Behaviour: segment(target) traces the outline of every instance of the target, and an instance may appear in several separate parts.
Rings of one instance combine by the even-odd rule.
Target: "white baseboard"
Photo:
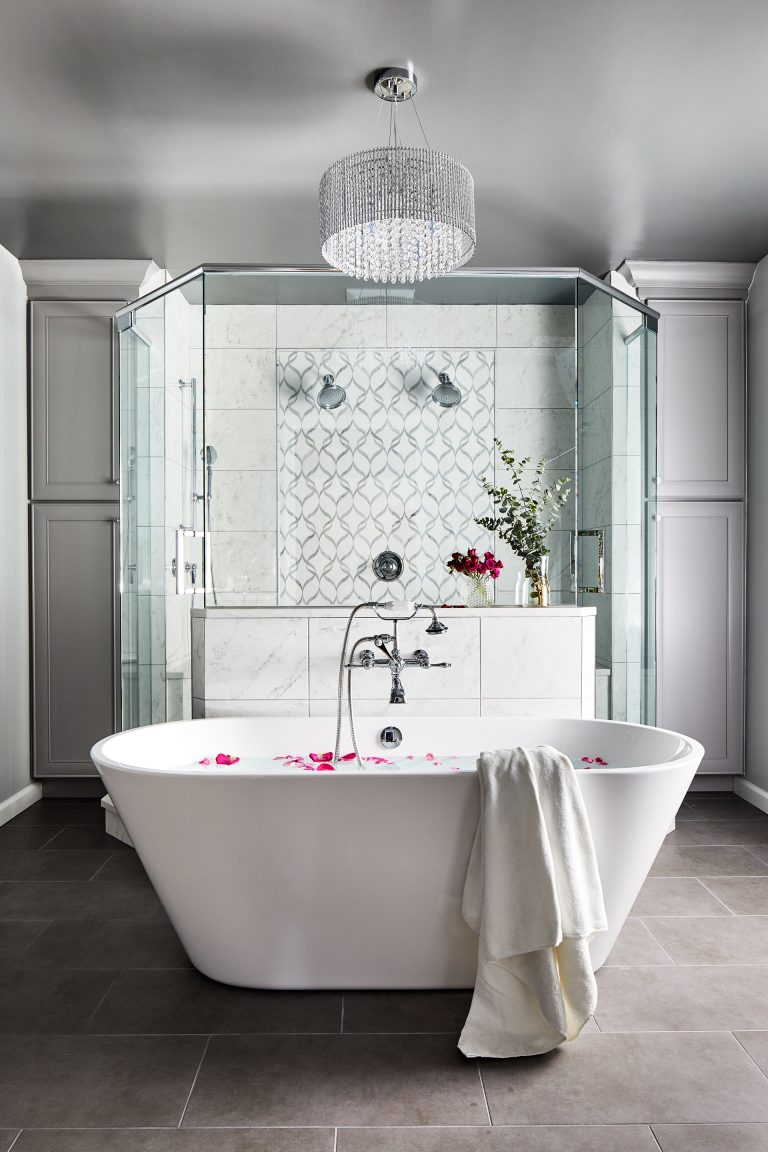
[[[42,798],[42,786],[38,783],[31,783],[0,803],[0,826],[6,823]]]
[[[768,814],[768,791],[746,780],[742,777],[737,777],[734,781],[734,793],[764,812]]]

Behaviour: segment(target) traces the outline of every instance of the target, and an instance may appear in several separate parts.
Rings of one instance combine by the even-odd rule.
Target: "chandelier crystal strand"
[[[356,152],[335,162],[325,172],[320,182],[321,254],[332,266],[356,278],[386,283],[411,282],[440,276],[466,263],[474,255],[476,241],[473,179],[468,170],[449,155],[431,149],[424,135],[426,147],[402,146],[397,125],[397,104],[414,98],[418,82],[411,66],[384,69],[379,75],[374,90],[381,99],[391,103],[388,145]]]

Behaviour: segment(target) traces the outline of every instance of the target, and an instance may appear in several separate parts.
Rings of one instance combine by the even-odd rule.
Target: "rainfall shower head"
[[[451,380],[447,373],[440,373],[438,384],[431,393],[431,399],[440,406],[444,408],[451,408],[456,406],[461,403],[462,398],[462,394],[460,390]]]
[[[335,375],[328,373],[323,376],[323,386],[319,394],[317,403],[323,410],[331,410],[339,407],[346,401],[346,394],[345,390],[335,383]]]

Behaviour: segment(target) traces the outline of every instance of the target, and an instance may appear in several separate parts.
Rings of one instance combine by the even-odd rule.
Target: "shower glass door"
[[[197,592],[203,590],[202,529],[199,470],[195,442],[202,409],[202,306],[196,301],[194,281],[120,317],[122,505],[122,687],[124,728],[191,717],[191,612]]]
[[[579,410],[578,433],[579,487],[576,571],[579,603],[596,607],[596,714],[601,718],[653,724],[655,716],[655,495],[655,320],[592,284],[580,284],[578,378]]]

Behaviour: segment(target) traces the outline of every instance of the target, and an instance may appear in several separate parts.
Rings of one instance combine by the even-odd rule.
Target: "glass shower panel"
[[[653,546],[645,529],[648,452],[654,451],[647,434],[648,377],[653,349],[649,355],[646,317],[632,305],[590,285],[583,285],[579,321],[579,521],[577,537],[578,602],[596,607],[596,709],[598,717],[643,722],[651,704],[645,687],[651,654],[643,632],[649,579],[654,569]]]

